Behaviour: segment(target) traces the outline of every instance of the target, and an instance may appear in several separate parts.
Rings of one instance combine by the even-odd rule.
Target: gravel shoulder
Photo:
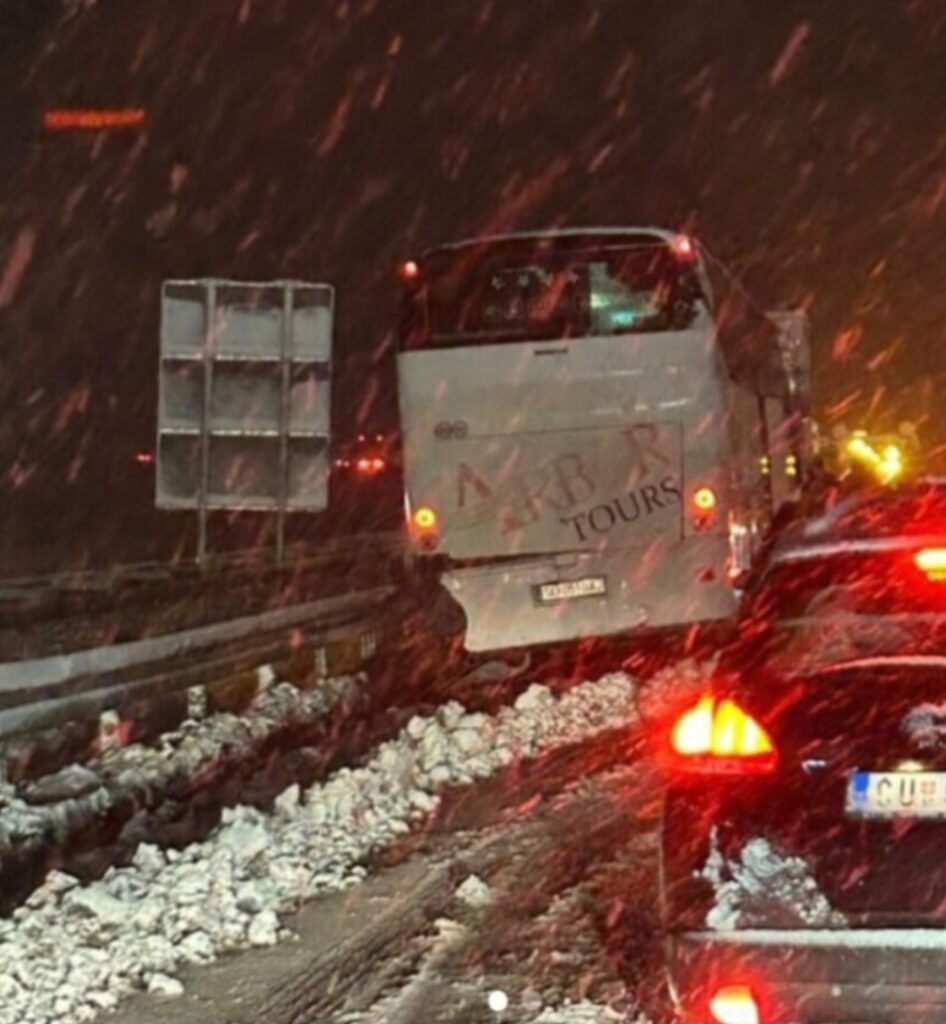
[[[447,800],[418,845],[409,838],[386,855],[387,863],[354,888],[321,897],[284,922],[299,938],[271,949],[233,954],[207,966],[187,968],[181,975],[187,994],[174,1000],[143,993],[126,1002],[118,1013],[101,1019],[116,1024],[283,1024],[312,1021],[389,1022],[490,1020],[494,1016],[485,1002],[491,987],[507,989],[519,1003],[532,986],[543,990],[538,1008],[556,999],[580,998],[584,990],[619,991],[622,984],[591,915],[595,872],[629,850],[638,874],[646,873],[655,781],[644,762],[590,775],[574,783],[578,746],[515,773],[469,788],[458,803]],[[472,909],[457,892],[472,875],[491,893],[487,906]],[[462,821],[450,811],[463,806]],[[495,800],[499,786],[506,798]]]
[[[448,869],[417,858],[388,869],[366,880],[357,890],[331,893],[311,904],[288,921],[298,940],[267,949],[236,953],[210,964],[185,968],[180,975],[186,994],[172,1000],[148,993],[136,995],[123,1004],[118,1013],[102,1017],[103,1024],[242,1024],[301,1019],[293,1009],[300,984],[310,984],[323,992],[323,1001],[331,1002],[333,985],[349,984],[354,966],[392,954],[392,947],[426,925],[430,915],[451,898],[454,882]],[[261,1011],[261,1006],[283,1005],[278,1018]]]

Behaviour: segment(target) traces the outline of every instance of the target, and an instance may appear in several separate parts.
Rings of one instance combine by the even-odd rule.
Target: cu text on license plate
[[[540,603],[546,604],[583,598],[602,596],[607,595],[606,577],[587,577],[578,580],[570,581],[564,581],[542,584],[537,587],[537,596]]]
[[[852,817],[895,818],[946,818],[946,772],[896,771],[892,772],[856,772],[851,775],[847,788],[846,807],[847,814]]]

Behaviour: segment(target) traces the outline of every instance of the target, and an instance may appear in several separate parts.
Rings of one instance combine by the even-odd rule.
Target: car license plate
[[[606,577],[588,577],[577,580],[541,584],[538,588],[538,598],[540,603],[548,603],[606,595]]]
[[[946,818],[946,772],[856,772],[850,778],[847,790],[846,810],[850,817],[896,818]]]

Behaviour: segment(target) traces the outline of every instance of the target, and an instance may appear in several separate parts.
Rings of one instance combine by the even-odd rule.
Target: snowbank
[[[265,689],[242,716],[223,712],[209,717],[187,719],[178,731],[166,734],[156,746],[134,744],[109,751],[100,760],[83,767],[74,766],[59,774],[65,790],[81,775],[83,794],[38,807],[21,798],[12,784],[0,784],[0,857],[22,843],[57,840],[106,812],[126,792],[163,791],[172,781],[192,779],[204,765],[215,762],[226,748],[232,757],[248,756],[267,736],[293,723],[300,724],[317,721],[358,688],[357,677],[340,677],[324,681],[316,691],[301,691],[287,682]],[[272,671],[267,667],[258,671],[264,676]]]
[[[214,835],[180,852],[142,845],[130,867],[110,870],[102,880],[82,888],[69,876],[54,872],[22,908],[0,926],[0,1024],[41,1024],[89,1020],[133,991],[144,989],[172,994],[178,990],[174,972],[186,963],[204,963],[229,950],[271,945],[288,935],[279,918],[318,894],[357,884],[366,874],[360,863],[369,853],[389,843],[438,806],[438,787],[470,783],[524,757],[634,720],[632,680],[620,673],[578,686],[557,699],[547,688],[535,684],[495,716],[468,713],[456,702],[447,703],[430,716],[412,718],[396,739],[381,744],[367,766],[343,770],[303,793],[294,785],[285,790],[270,815],[243,806],[228,811]]]

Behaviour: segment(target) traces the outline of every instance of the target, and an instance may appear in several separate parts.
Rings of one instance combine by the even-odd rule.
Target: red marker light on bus
[[[681,234],[676,236],[670,243],[670,247],[673,253],[678,259],[685,260],[689,260],[694,258],[696,253],[695,245],[690,237]]]
[[[420,271],[418,264],[414,260],[409,260],[400,265],[400,277],[406,282],[414,281],[418,278]]]

